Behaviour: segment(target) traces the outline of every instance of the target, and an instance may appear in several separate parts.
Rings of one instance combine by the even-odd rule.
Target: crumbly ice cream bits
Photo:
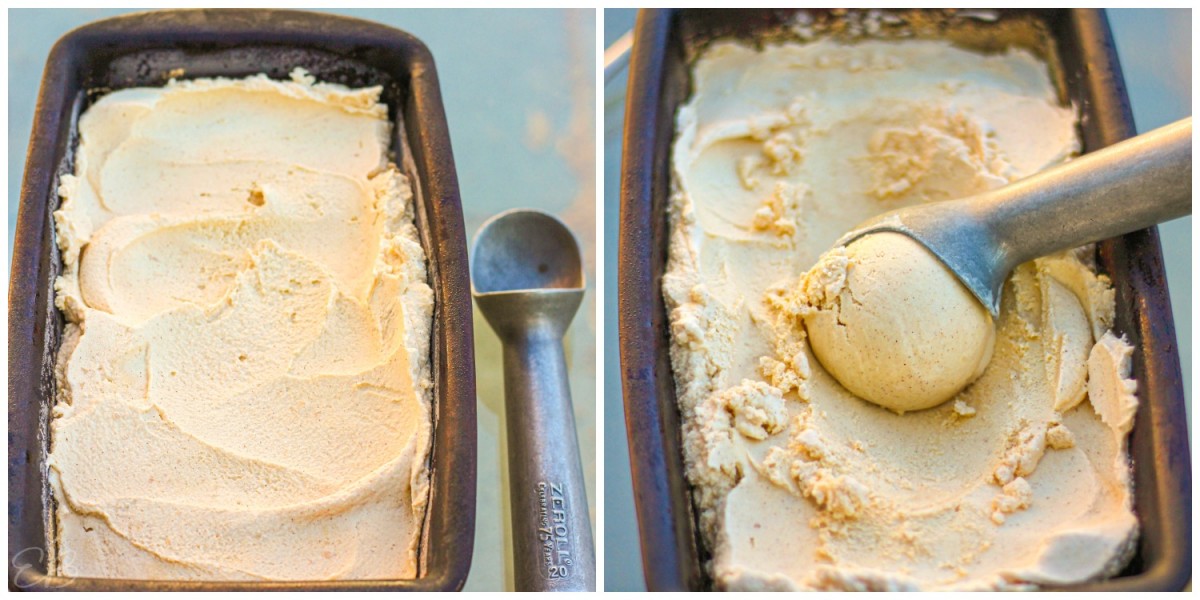
[[[1009,282],[1013,292],[1000,318],[992,364],[975,385],[940,409],[899,415],[865,404],[832,381],[810,354],[795,280],[843,231],[896,203],[939,200],[989,189],[1063,160],[1078,150],[1071,109],[1061,107],[1042,63],[1019,50],[985,57],[935,41],[864,41],[848,46],[824,40],[805,45],[768,45],[762,53],[735,43],[714,43],[694,66],[694,96],[678,113],[671,207],[671,252],[663,285],[672,327],[672,360],[684,429],[685,458],[718,586],[731,589],[1002,588],[1086,580],[1109,572],[1120,562],[1137,527],[1130,505],[1124,429],[1100,418],[1101,406],[1131,406],[1131,381],[1107,349],[1111,329],[1111,288],[1072,252],[1022,266]],[[1080,535],[1107,551],[1076,561],[1062,544]],[[1096,487],[1078,490],[1062,470],[1093,463]],[[1097,389],[1094,403],[1081,403],[1085,382],[1124,381],[1115,395]],[[1077,513],[1061,504],[1080,497],[1093,498],[1089,509]]]

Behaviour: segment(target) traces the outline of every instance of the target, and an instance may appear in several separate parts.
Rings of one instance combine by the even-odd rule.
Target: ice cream
[[[872,320],[878,316],[856,313],[844,300],[858,292],[854,245],[806,282],[805,275],[842,234],[867,218],[905,205],[956,198],[987,191],[1066,160],[1079,151],[1074,110],[1061,104],[1045,63],[1019,47],[987,55],[931,39],[837,41],[825,37],[809,43],[767,42],[759,49],[728,41],[709,44],[693,65],[692,96],[678,111],[673,149],[669,255],[662,288],[669,313],[672,366],[681,416],[685,464],[704,542],[713,554],[707,567],[720,590],[1009,589],[1078,582],[1112,575],[1128,560],[1136,535],[1125,442],[1136,403],[1136,384],[1129,379],[1128,346],[1113,329],[1112,285],[1095,270],[1089,248],[1035,260],[1016,269],[1007,283],[991,349],[962,341],[984,326],[986,315],[965,310],[943,323],[938,315],[910,315],[939,329],[916,332],[929,347],[870,339],[845,340],[844,349],[855,360],[826,362],[858,370],[862,381],[887,382],[890,358],[909,356],[961,378],[988,364],[970,386],[932,409],[907,410],[937,401],[938,386],[915,385],[894,411],[864,400],[838,383],[814,356],[808,338],[830,328],[820,297],[840,304],[841,318]],[[936,311],[956,312],[967,302],[942,275],[913,261],[889,267],[883,259],[875,268],[905,268],[949,293],[934,296]],[[890,261],[905,251],[887,242]]]
[[[982,374],[992,355],[995,333],[990,314],[962,283],[923,246],[904,234],[883,232],[863,236],[847,246],[834,248],[821,257],[814,268],[802,278],[804,320],[811,349],[827,372],[855,395],[900,413],[928,408],[945,402]]]
[[[53,561],[60,575],[134,579],[287,580],[412,578],[417,575],[418,544],[428,496],[428,455],[431,431],[429,349],[433,300],[407,179],[388,158],[390,127],[378,88],[353,89],[316,82],[299,69],[291,81],[204,79],[113,92],[101,98],[81,116],[74,175],[63,176],[56,228],[64,269],[56,284],[56,303],[68,320],[57,363],[49,465],[55,505]]]

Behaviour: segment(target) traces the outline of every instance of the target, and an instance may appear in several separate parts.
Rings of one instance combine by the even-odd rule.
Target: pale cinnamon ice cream
[[[824,326],[812,323],[815,287],[835,299],[854,276],[853,257],[814,272],[829,276],[806,282],[804,276],[841,235],[871,216],[906,205],[957,198],[990,190],[1068,159],[1079,151],[1074,110],[1061,104],[1045,63],[1021,48],[985,55],[933,39],[766,43],[760,50],[733,42],[713,42],[694,63],[691,99],[678,110],[672,160],[669,260],[662,287],[670,315],[671,356],[683,426],[684,460],[718,589],[1007,589],[1079,582],[1115,574],[1128,558],[1136,538],[1126,443],[1137,399],[1127,360],[1131,349],[1113,330],[1114,297],[1110,282],[1095,272],[1090,248],[1039,259],[1016,268],[1005,288],[999,318],[992,324],[983,308],[950,329],[994,328],[994,339],[983,347],[917,335],[906,349],[886,348],[886,340],[848,340],[847,351],[863,379],[887,376],[889,354],[923,359],[956,375],[979,378],[948,400],[933,386],[918,386],[892,410],[862,399],[836,382],[812,353],[809,337]],[[937,299],[944,311],[966,302],[951,296]]]
[[[59,575],[141,579],[288,580],[415,578],[418,546],[428,495],[428,457],[431,433],[429,351],[433,297],[414,220],[412,188],[388,156],[390,126],[378,87],[361,89],[318,83],[298,68],[291,81],[204,79],[110,92],[82,114],[74,175],[63,177],[61,209],[54,214],[64,269],[56,284],[56,303],[68,320],[58,357],[49,464],[56,509],[53,563]]]
[[[828,373],[855,395],[900,413],[933,407],[948,400],[981,375],[990,360],[994,345],[995,331],[989,312],[928,249],[908,236],[892,232],[877,232],[826,252],[801,280],[803,319],[812,351]]]

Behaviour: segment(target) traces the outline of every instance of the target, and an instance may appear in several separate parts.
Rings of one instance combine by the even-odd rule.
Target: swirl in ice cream
[[[59,356],[49,464],[56,505],[57,565],[61,575],[155,579],[265,579],[404,578],[416,576],[417,548],[428,495],[427,459],[431,429],[428,355],[433,301],[407,179],[388,158],[390,127],[378,87],[358,89],[320,83],[298,69],[290,82],[261,77],[173,81],[162,88],[133,88],[105,95],[82,115],[74,175],[63,177],[61,209],[54,215],[65,270],[56,283],[56,302],[68,320]]]

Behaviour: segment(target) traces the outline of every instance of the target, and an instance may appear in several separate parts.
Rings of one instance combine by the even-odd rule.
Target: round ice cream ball
[[[866,235],[846,246],[838,261],[821,261],[812,273],[822,268],[820,276],[825,283],[815,303],[810,299],[805,323],[813,352],[826,370],[855,395],[899,413],[930,408],[951,398],[981,374],[991,358],[996,332],[989,312],[935,256],[913,239],[903,234],[883,232]]]

